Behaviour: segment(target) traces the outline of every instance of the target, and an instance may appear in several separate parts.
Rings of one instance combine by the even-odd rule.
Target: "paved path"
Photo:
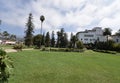
[[[5,49],[5,50],[7,53],[12,52],[19,52],[17,50],[13,49]],[[33,48],[28,48],[30,49],[21,49],[24,50],[33,50]]]
[[[17,50],[13,49],[5,49],[5,50],[7,53],[12,52],[17,52]]]

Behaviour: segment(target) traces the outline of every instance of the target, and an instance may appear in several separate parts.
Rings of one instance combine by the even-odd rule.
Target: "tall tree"
[[[67,35],[64,30],[64,28],[61,28],[61,30],[57,32],[57,37],[58,35],[57,40],[57,47],[64,48],[68,45],[68,40]]]
[[[68,47],[68,38],[67,33],[64,33],[64,42],[63,43],[64,47]]]
[[[59,49],[60,45],[60,31],[58,31],[57,34],[57,40],[56,47],[58,47]]]
[[[51,46],[54,47],[55,46],[55,42],[54,31],[52,31],[51,40]]]
[[[50,46],[50,37],[49,32],[46,33],[45,42],[45,46],[48,47]]]
[[[73,46],[72,42],[74,41],[72,41],[73,35],[73,33],[71,33],[69,45],[69,48],[72,48]]]
[[[41,41],[41,45],[45,45],[45,33],[43,33]]]
[[[106,36],[107,36],[107,42],[108,40],[108,36],[111,35],[111,31],[113,31],[109,28],[105,28],[103,32],[103,35]]]
[[[6,31],[4,31],[3,34],[3,38],[5,39],[9,39],[9,35],[11,35]]]
[[[61,48],[65,47],[64,44],[64,28],[61,28],[60,33],[60,46]]]
[[[34,28],[34,25],[32,21],[33,21],[33,18],[32,13],[30,13],[28,18],[28,22],[26,24],[27,28],[25,32],[26,33],[25,38],[25,45],[29,47],[30,46],[33,44],[33,40],[31,39],[33,39],[33,35],[34,31],[33,32]]]
[[[71,39],[73,49],[74,47],[75,49],[76,41],[78,41],[77,37],[75,36],[77,35],[73,35]]]
[[[42,33],[42,24],[45,19],[46,18],[42,15],[40,16],[41,26],[41,35]]]
[[[10,40],[11,40],[15,41],[16,39],[16,35],[12,34],[10,36]]]

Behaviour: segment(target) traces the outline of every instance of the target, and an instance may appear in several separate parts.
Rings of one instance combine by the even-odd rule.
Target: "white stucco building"
[[[87,30],[79,32],[77,34],[78,39],[84,43],[84,44],[93,43],[96,41],[99,41],[104,42],[102,41],[107,41],[107,37],[105,36],[103,36],[103,31],[101,27],[96,27],[91,30]]]
[[[16,43],[16,41],[4,40],[0,40],[0,44],[8,45],[6,44],[11,45],[15,45]]]
[[[120,36],[114,35],[113,34],[112,38],[115,43],[120,43]]]
[[[16,43],[16,41],[4,40],[6,41],[2,41],[2,44],[9,45],[15,45]]]

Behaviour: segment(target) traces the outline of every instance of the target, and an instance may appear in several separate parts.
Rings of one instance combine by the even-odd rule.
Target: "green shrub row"
[[[116,51],[112,51],[104,50],[100,50],[94,49],[93,51],[99,52],[112,54],[116,54],[117,52]]]
[[[93,45],[91,45],[95,48],[93,49],[103,50],[107,50],[120,52],[120,43],[116,43],[112,41],[109,41],[105,42],[97,42]]]
[[[86,50],[84,49],[80,49],[74,48],[76,49],[70,48],[72,49],[68,48],[42,48],[42,51],[49,51],[62,52],[84,52]]]

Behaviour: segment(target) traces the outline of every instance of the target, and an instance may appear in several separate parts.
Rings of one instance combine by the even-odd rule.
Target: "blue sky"
[[[25,24],[27,21],[28,16],[30,12],[33,14],[33,22],[35,26],[35,34],[41,33],[40,32],[40,21],[39,19],[40,15],[44,15],[45,16],[45,20],[43,26],[44,33],[48,31],[51,32],[54,30],[56,33],[60,28],[64,28],[67,33],[70,34],[71,32],[76,33],[80,31],[82,31],[86,29],[91,29],[94,27],[101,27],[106,28],[104,27],[109,27],[111,28],[113,33],[115,33],[119,28],[120,30],[120,0],[0,0],[0,18],[2,21],[1,25],[0,26],[1,31],[5,31],[5,30],[13,34],[20,35],[24,36]]]

